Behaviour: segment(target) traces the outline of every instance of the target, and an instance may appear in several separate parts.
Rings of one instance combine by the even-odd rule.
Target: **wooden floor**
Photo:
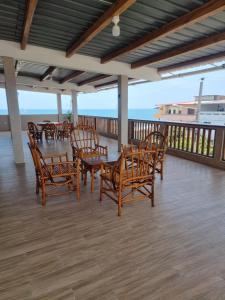
[[[29,152],[25,144],[26,164],[17,166],[12,162],[12,152],[9,135],[4,133],[0,135],[0,300],[19,300],[36,299],[43,300],[90,300],[148,300],[225,299],[225,172],[192,162],[168,156],[166,164],[164,182],[156,181],[156,207],[152,208],[148,201],[133,203],[124,207],[122,218],[117,217],[117,210],[115,204],[106,198],[101,205],[99,199],[98,182],[96,182],[96,193],[90,194],[90,186],[83,187],[80,202],[71,194],[62,197],[48,198],[47,207],[43,209],[35,195],[34,172]],[[56,144],[57,149],[69,149],[67,143],[56,142],[44,147],[45,151],[53,150]],[[116,142],[104,139],[102,143],[110,143],[110,150],[116,149]]]

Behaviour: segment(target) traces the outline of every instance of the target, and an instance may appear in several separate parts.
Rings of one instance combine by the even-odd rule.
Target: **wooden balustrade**
[[[128,127],[129,142],[136,143],[145,139],[148,134],[153,131],[159,131],[168,134],[168,153],[177,156],[219,168],[225,169],[225,141],[224,137],[225,131],[225,126],[208,125],[204,124],[184,123],[157,121],[149,121],[129,119]],[[105,136],[117,139],[118,135],[118,123],[117,118],[86,116],[79,116],[80,121],[90,125],[94,125],[97,131],[101,134]]]

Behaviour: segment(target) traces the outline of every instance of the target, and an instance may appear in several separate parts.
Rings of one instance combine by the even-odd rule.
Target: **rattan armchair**
[[[53,140],[56,139],[57,135],[57,129],[55,125],[56,124],[50,123],[46,123],[48,124],[44,125],[43,130],[45,134],[45,138],[46,140],[53,139]]]
[[[154,206],[154,172],[156,152],[148,150],[141,150],[135,149],[132,147],[128,149],[124,148],[117,162],[113,165],[106,164],[102,164],[101,170],[100,197],[101,202],[103,198],[103,194],[107,196],[117,203],[118,209],[118,216],[121,216],[121,212],[123,204],[135,200],[140,200],[146,198],[151,199],[151,205]]]
[[[42,130],[39,130],[35,123],[31,122],[28,122],[27,124],[29,133],[31,134],[33,138],[37,141],[42,141],[42,137],[43,133]]]
[[[53,195],[61,195],[65,192],[52,192],[52,190],[65,186],[68,191],[76,191],[76,195],[78,200],[80,197],[80,160],[78,159],[75,161],[69,161],[67,153],[58,154],[54,155],[47,155],[43,156],[41,152],[36,143],[29,133],[29,141],[28,145],[30,149],[34,164],[35,169],[36,181],[36,192],[38,195],[40,188],[42,193],[42,205],[45,206],[46,204],[46,197]]]
[[[68,121],[64,121],[63,124],[62,129],[59,129],[57,133],[57,138],[63,140],[65,139],[63,138],[69,138],[72,130],[73,128],[73,123],[69,123]]]
[[[162,181],[163,179],[165,155],[167,148],[167,135],[163,135],[162,133],[158,131],[155,131],[151,133],[145,138],[145,140],[138,145],[139,149],[152,150],[157,152],[155,168],[155,171],[160,174],[160,177]]]
[[[72,130],[70,138],[71,145],[73,153],[73,157],[74,159],[77,157],[83,159],[81,158],[86,158],[102,156],[107,156],[108,154],[108,150],[107,146],[103,146],[99,144],[99,138],[96,132],[93,128],[89,127],[83,127],[77,126]]]

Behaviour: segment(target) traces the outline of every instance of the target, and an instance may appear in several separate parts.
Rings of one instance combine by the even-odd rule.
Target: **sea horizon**
[[[128,109],[128,119],[156,120],[155,114],[156,115],[158,111],[158,109],[154,108],[151,108],[147,109]],[[104,117],[112,117],[116,118],[118,117],[118,113],[116,109],[78,109],[78,114],[81,115],[97,116]],[[20,112],[21,115],[32,115],[57,114],[57,110],[53,109],[21,109]],[[5,109],[0,109],[0,115],[8,115],[8,111]],[[63,110],[63,114],[67,114],[69,110]]]

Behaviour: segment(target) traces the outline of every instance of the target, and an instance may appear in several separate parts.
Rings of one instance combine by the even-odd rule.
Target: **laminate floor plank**
[[[156,207],[152,208],[149,200],[124,204],[122,217],[117,218],[117,207],[111,200],[104,198],[102,203],[99,202],[99,178],[95,182],[95,192],[90,194],[90,182],[85,186],[81,185],[81,199],[77,202],[76,195],[72,193],[57,197],[48,197],[46,208],[41,207],[40,198],[35,195],[35,175],[25,133],[23,137],[26,163],[21,165],[15,165],[12,158],[12,149],[9,133],[0,133],[0,154],[2,158],[0,166],[0,300],[205,300],[225,300],[225,172],[186,160],[168,156],[166,161],[164,181],[157,178],[155,186],[155,201]],[[68,152],[71,157],[70,143],[66,141],[45,142],[40,146],[44,153]],[[113,152],[117,149],[116,141],[101,137],[101,143],[109,146],[109,150]]]

